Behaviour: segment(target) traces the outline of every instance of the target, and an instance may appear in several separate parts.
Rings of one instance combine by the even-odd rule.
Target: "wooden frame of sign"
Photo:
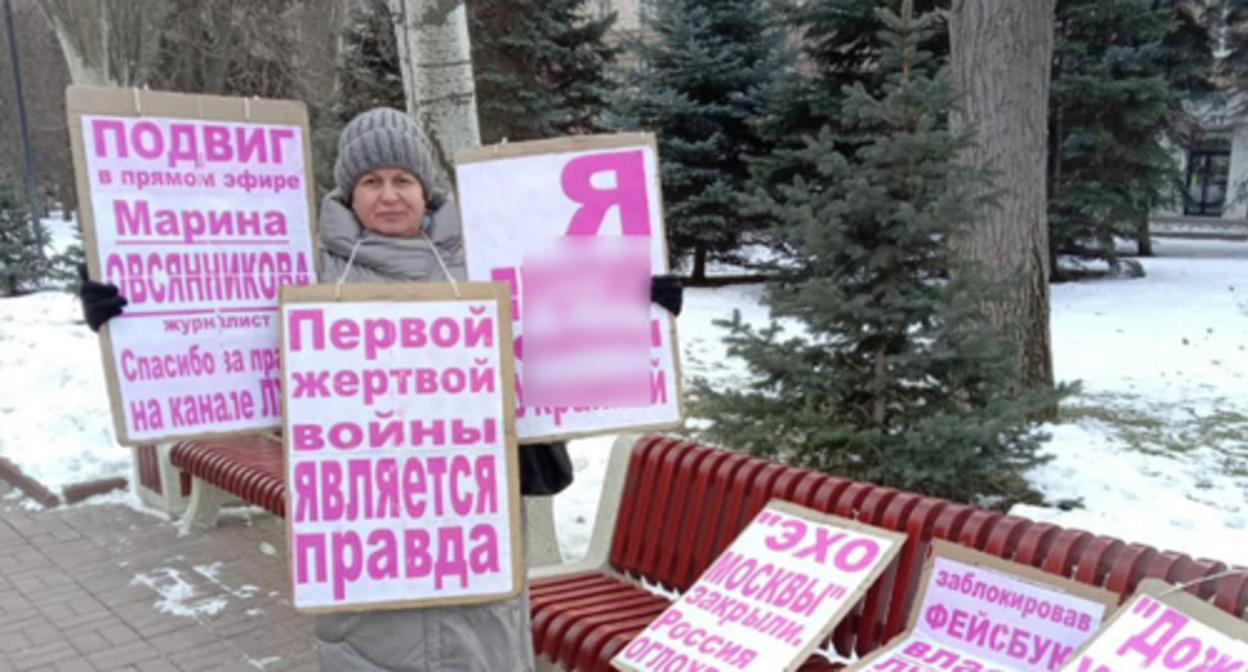
[[[1047,587],[1104,605],[1107,613],[1115,607],[1118,601],[1118,597],[1109,591],[1045,572],[1031,566],[1010,562],[989,554],[976,551],[943,539],[935,539],[930,546],[914,604],[919,605],[923,604],[934,568],[936,558],[941,557],[966,565],[983,568],[1018,578],[1023,581]],[[917,607],[911,615],[907,630],[913,630],[920,617]]]
[[[573,136],[551,139],[499,144],[468,149],[458,153],[455,158],[455,167],[492,161],[544,155],[617,149],[632,147],[644,147],[652,151],[656,159],[654,181],[660,188],[656,195],[659,204],[657,216],[662,222],[664,206],[659,171],[659,154],[656,136],[652,133],[621,133],[603,135]],[[623,425],[591,431],[572,431],[525,438],[525,444],[572,440],[626,431],[640,433],[677,429],[683,426],[686,413],[677,324],[677,320],[669,315],[668,339],[671,353],[674,378],[674,389],[677,399],[677,421],[639,425]],[[668,243],[665,235],[661,241],[663,252],[663,273],[668,271]],[[465,236],[465,260],[471,241]],[[457,207],[462,203],[457,198]]]
[[[890,653],[895,644],[904,641],[913,634],[919,622],[921,607],[925,601],[937,558],[945,558],[965,565],[984,568],[994,572],[1011,576],[1025,582],[1041,585],[1104,605],[1107,613],[1117,605],[1117,597],[1109,591],[1051,574],[1030,566],[1010,562],[989,554],[976,551],[943,539],[934,539],[929,547],[917,591],[911,603],[911,614],[906,629],[871,654],[845,667],[845,672],[868,669],[880,656]]]
[[[894,542],[888,560],[881,563],[844,603],[828,625],[824,627],[808,646],[800,652],[794,661],[784,668],[784,672],[796,672],[823,642],[858,604],[897,558],[907,540],[906,535],[883,528],[875,527],[853,520],[822,512],[779,499],[772,499],[764,509],[772,508],[812,522],[843,527],[870,536],[888,538]]]
[[[892,543],[885,560],[877,564],[842,603],[831,619],[804,648],[794,653],[792,658],[784,667],[775,669],[785,672],[796,672],[829,636],[848,614],[854,610],[866,594],[895,561],[906,542],[906,536],[901,533],[868,525],[857,521],[818,511],[781,499],[773,498],[760,510],[760,514],[769,510],[778,512],[813,523],[838,527],[857,532],[865,536],[887,540]],[[645,672],[647,668],[640,668],[623,659],[626,647],[610,661],[612,666],[625,672]],[[759,524],[757,514],[749,525]],[[696,586],[703,579],[700,575],[692,586]],[[669,608],[679,605],[678,598]],[[731,549],[734,540],[724,551]],[[716,563],[712,562],[704,574]]]
[[[500,372],[504,446],[506,457],[506,480],[509,492],[507,503],[509,508],[511,557],[506,561],[512,570],[513,589],[507,592],[466,597],[380,602],[340,607],[312,608],[295,607],[297,612],[308,615],[475,604],[511,599],[520,594],[527,579],[523,569],[523,540],[521,534],[521,499],[519,479],[518,446],[514,430],[515,391],[507,382],[514,379],[514,360],[511,336],[510,297],[505,287],[499,284],[461,282],[456,285],[439,283],[369,284],[286,286],[281,291],[282,316],[286,306],[309,303],[364,302],[406,302],[487,301],[497,304]],[[288,573],[293,604],[295,573],[293,488],[286,488],[286,530],[288,545]],[[281,350],[281,380],[287,379],[286,324],[283,318],[279,323]],[[287,430],[283,435],[284,460],[289,470],[292,434]],[[288,405],[283,402],[282,427],[289,427]]]
[[[1179,611],[1203,625],[1232,639],[1248,643],[1248,622],[1236,618],[1213,605],[1187,592],[1184,586],[1175,586],[1155,578],[1147,578],[1140,582],[1134,594],[1124,600],[1121,606],[1102,626],[1101,630],[1084,645],[1076,649],[1056,672],[1066,672],[1077,668],[1082,657],[1095,645],[1099,636],[1113,627],[1129,613],[1132,605],[1141,597],[1146,596],[1161,604]]]
[[[71,85],[66,89],[66,108],[81,227],[89,276],[94,279],[102,278],[102,273],[86,153],[82,128],[82,117],[92,115],[132,118],[153,117],[241,123],[276,124],[301,127],[302,131],[311,243],[314,275],[319,269],[320,257],[314,173],[307,107],[302,101],[196,95],[159,91]],[[100,329],[100,344],[117,442],[123,446],[138,446],[164,442],[172,439],[187,440],[250,434],[276,429],[278,424],[241,430],[205,433],[168,433],[162,436],[132,439],[127,431],[120,391],[120,385],[109,328],[107,324]]]

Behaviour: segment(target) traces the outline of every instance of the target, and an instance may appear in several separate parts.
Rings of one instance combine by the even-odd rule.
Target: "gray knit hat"
[[[378,107],[359,114],[347,124],[340,133],[337,159],[334,172],[336,187],[348,201],[356,182],[364,173],[377,168],[389,167],[405,169],[417,177],[425,188],[426,198],[433,196],[432,174],[433,162],[428,138],[410,116],[393,108]]]

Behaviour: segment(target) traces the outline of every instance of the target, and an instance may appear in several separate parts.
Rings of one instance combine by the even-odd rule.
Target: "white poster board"
[[[931,548],[909,629],[875,654],[846,668],[846,672],[861,670],[945,670],[955,666],[1017,672],[1052,672],[1064,664],[1074,651],[1097,632],[1116,600],[1109,592],[965,548],[943,540],[935,540]]]
[[[1061,668],[1063,672],[1125,672],[1137,670],[1191,670],[1195,672],[1239,672],[1248,668],[1248,624],[1180,589],[1153,579],[1142,581],[1135,596],[1116,612],[1108,624]]]
[[[281,326],[290,563],[294,608],[305,613],[408,608],[493,601],[517,596],[522,585],[517,448],[513,430],[508,302],[505,290],[497,285],[460,283],[457,288],[436,284],[287,287],[282,292]]]
[[[684,595],[658,617],[611,661],[617,669],[636,672],[667,669],[666,664],[682,665],[679,669],[726,669],[765,672],[796,670],[864,595],[901,549],[904,535],[829,516],[787,502],[772,500]]]
[[[649,304],[648,293],[638,301],[644,311],[636,325],[643,334],[642,353],[632,371],[642,378],[644,398],[638,403],[614,405],[598,403],[603,395],[588,394],[580,401],[555,405],[527,404],[525,378],[523,341],[526,316],[526,297],[533,289],[525,279],[535,258],[574,260],[578,254],[564,245],[598,243],[597,253],[627,257],[639,242],[651,275],[666,273],[668,264],[656,146],[652,134],[583,137],[502,145],[463,152],[456,158],[457,186],[464,230],[468,276],[473,280],[506,283],[511,289],[517,360],[517,432],[521,442],[530,443],[625,431],[672,429],[680,425],[683,415],[675,320],[666,310]],[[585,373],[585,367],[570,359],[552,375]],[[561,348],[572,358],[577,344],[562,343],[546,350]],[[626,381],[620,387],[636,387]]]
[[[277,428],[280,423],[276,314],[281,286],[315,283],[317,273],[307,114],[303,103],[229,98],[74,86],[67,91],[67,105],[90,278],[117,285],[129,306],[101,330],[101,342],[118,443],[129,445]]]

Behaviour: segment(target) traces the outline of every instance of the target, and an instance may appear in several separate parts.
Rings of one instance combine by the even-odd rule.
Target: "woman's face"
[[[367,172],[357,180],[352,193],[352,208],[362,227],[380,234],[395,237],[411,237],[419,234],[426,207],[425,193],[421,182],[412,174],[400,168],[379,168]]]

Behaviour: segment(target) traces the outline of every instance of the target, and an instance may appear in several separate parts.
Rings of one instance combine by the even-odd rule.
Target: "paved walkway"
[[[10,486],[0,481],[0,670],[51,672],[167,672],[211,670],[265,671],[316,670],[311,618],[295,614],[287,601],[284,526],[271,516],[229,517],[214,531],[181,537],[176,525],[119,504],[30,512],[8,497]]]

